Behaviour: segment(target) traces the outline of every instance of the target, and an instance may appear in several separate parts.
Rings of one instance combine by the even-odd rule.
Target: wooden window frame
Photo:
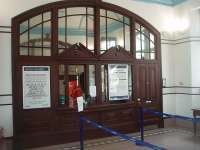
[[[150,63],[161,62],[160,55],[160,35],[158,31],[151,25],[140,17],[129,11],[120,7],[97,0],[88,0],[84,1],[80,0],[69,0],[67,1],[57,2],[38,7],[23,13],[13,18],[12,23],[12,34],[13,32],[12,41],[12,47],[13,69],[13,87],[16,87],[17,84],[15,80],[18,73],[17,67],[21,65],[40,65],[51,64],[52,68],[53,68],[52,75],[55,76],[57,75],[58,65],[61,64],[94,64],[96,69],[96,73],[95,77],[96,79],[97,93],[97,104],[102,104],[101,97],[101,79],[100,72],[102,64],[108,64],[112,63],[121,64],[129,64],[132,66],[134,66],[136,62],[143,62],[144,60],[139,60],[135,59],[135,22],[136,22],[143,26],[151,32],[155,37],[156,60],[145,60]],[[87,48],[82,45],[76,44],[65,51],[67,52],[60,55],[58,53],[58,43],[59,45],[58,36],[58,10],[62,8],[68,8],[70,7],[90,7],[94,8],[94,53],[90,52]],[[51,11],[51,38],[52,42],[51,49],[51,56],[46,57],[40,56],[19,56],[19,36],[20,34],[19,29],[20,23],[26,20],[39,14],[42,14],[47,11]],[[124,17],[130,18],[130,53],[126,51],[123,47],[116,47],[108,49],[105,53],[101,54],[100,51],[100,9],[104,9],[110,11],[121,14]],[[57,107],[57,101],[58,93],[54,89],[52,92],[53,106]],[[59,79],[54,78],[53,82],[53,86],[58,87],[57,83]],[[134,73],[134,68],[132,68],[132,85],[133,87]],[[20,90],[13,89],[13,93],[21,93]],[[22,94],[13,94],[20,98]],[[134,88],[132,88],[132,93],[134,93]],[[70,52],[68,51],[70,48]],[[134,96],[131,97],[134,98]]]

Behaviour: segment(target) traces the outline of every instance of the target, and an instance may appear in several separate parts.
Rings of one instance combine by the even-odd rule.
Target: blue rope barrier
[[[143,111],[146,112],[150,112],[151,113],[162,117],[165,116],[173,118],[176,118],[184,120],[191,121],[195,123],[200,123],[200,119],[198,118],[194,119],[194,118],[187,117],[178,115],[174,115],[166,113],[159,112],[152,109],[147,108],[143,108]]]
[[[81,116],[80,119],[80,150],[84,150],[84,125],[82,119],[81,121]]]
[[[83,116],[80,116],[80,121],[84,121],[89,124],[90,124],[95,127],[103,130],[106,132],[107,132],[115,136],[117,136],[121,138],[131,142],[135,144],[136,144],[150,148],[154,150],[166,150],[165,148],[159,147],[155,145],[149,143],[141,140],[138,140],[134,137],[128,136],[124,134],[122,134],[111,129],[103,126],[99,124],[94,121],[92,121],[87,118]],[[83,143],[82,141],[81,143]]]

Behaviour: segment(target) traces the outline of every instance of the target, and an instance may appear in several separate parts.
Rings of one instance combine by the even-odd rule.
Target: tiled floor
[[[191,131],[187,130],[180,129],[174,128],[167,128],[163,129],[157,129],[153,130],[145,131],[145,141],[167,149],[170,150],[200,150],[200,136],[195,137]],[[149,148],[138,146],[129,142],[123,140],[116,137],[110,137],[108,138],[99,139],[93,140],[85,141],[85,150],[148,150]],[[28,149],[31,150],[79,150],[79,142],[75,142],[73,143],[65,144],[47,147],[36,148],[34,149]],[[10,140],[6,140],[0,144],[0,150],[12,150],[12,141]],[[132,136],[140,138],[139,137],[139,133],[134,133],[136,134],[129,134]]]

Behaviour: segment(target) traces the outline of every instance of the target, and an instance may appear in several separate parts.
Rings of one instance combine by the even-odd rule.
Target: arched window
[[[118,9],[109,4],[98,1],[87,0],[89,1],[80,1],[80,4],[75,1],[59,2],[46,6],[42,6],[33,11],[29,11],[14,18],[12,23],[16,26],[13,29],[14,37],[13,40],[14,46],[13,50],[16,65],[45,65],[49,64],[52,71],[52,75],[53,81],[51,85],[55,87],[51,92],[52,97],[54,97],[54,101],[55,106],[63,105],[70,106],[70,87],[72,83],[80,87],[82,95],[89,103],[96,104],[109,103],[120,100],[130,102],[134,101],[135,93],[135,80],[134,76],[135,72],[135,66],[137,62],[145,61],[160,62],[159,41],[159,33],[148,23],[136,15],[124,9]],[[125,78],[124,82],[114,83],[114,80],[119,80],[119,76],[120,67],[125,73],[121,75]],[[123,90],[120,90],[120,86],[124,86]]]
[[[86,47],[93,52],[94,52],[94,8],[90,7],[70,7],[68,8],[62,8],[58,10],[58,31],[59,35],[58,36],[58,40],[63,42],[66,43],[65,47],[60,46],[59,49],[59,53],[63,51],[62,49],[64,48],[68,48],[71,45],[78,43],[80,43]]]
[[[30,18],[20,23],[20,38],[19,47],[20,45],[19,51],[19,55],[24,56],[51,56],[51,32],[52,34],[51,25],[51,12],[44,12],[36,16]]]
[[[101,48],[100,46],[101,53],[102,53],[111,48],[111,47],[120,46],[124,48],[126,50],[130,52],[130,19],[127,17],[121,14],[111,11],[103,9],[100,9],[100,42]]]
[[[139,129],[138,123],[137,108],[143,106],[147,106],[162,111],[161,72],[160,35],[158,31],[146,21],[132,12],[118,6],[97,0],[63,0],[34,8],[23,13],[17,16],[12,19],[12,36],[13,80],[14,128],[16,143],[22,143],[25,149],[34,146],[43,146],[47,144],[55,144],[78,140],[79,134],[79,116],[76,110],[78,97],[85,100],[86,111],[84,113],[92,118],[96,121],[125,133]],[[145,124],[162,124],[160,119],[145,114]],[[102,134],[90,128],[86,128],[88,137],[95,137]]]
[[[135,24],[136,28],[135,30],[136,38],[136,59],[154,60],[156,59],[155,42],[155,38],[154,34],[149,31],[148,29],[141,25],[137,23]]]

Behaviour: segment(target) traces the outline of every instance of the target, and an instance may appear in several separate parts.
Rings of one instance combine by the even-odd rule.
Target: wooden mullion
[[[94,33],[95,31],[94,35],[96,35],[94,38],[94,39],[95,43],[94,41],[95,47],[95,55],[99,56],[100,54],[100,41],[101,43],[100,38],[100,9],[101,8],[97,7],[96,6],[95,11],[96,9],[95,14],[94,29]]]
[[[101,64],[96,64],[95,69],[96,69],[95,72],[95,81],[96,85],[97,97],[97,105],[100,104],[102,104],[102,85],[101,87],[102,83],[101,70]]]
[[[88,49],[88,8],[86,6],[86,46]]]
[[[140,35],[140,40],[141,52],[141,59],[143,59],[142,56],[142,51],[143,53],[142,48],[143,48],[142,45],[142,37],[141,24],[140,26],[140,33],[139,31]]]
[[[89,91],[89,65],[84,65],[85,71],[84,69],[85,83],[85,90],[87,91],[85,91],[87,96],[88,95],[90,94]]]
[[[107,10],[105,10],[106,14],[105,18],[106,20],[106,51],[108,48],[108,32],[107,29],[108,31],[107,26],[108,28],[107,23]]]
[[[135,60],[136,58],[136,53],[135,55],[136,51],[136,38],[135,27],[135,23],[134,18],[131,18],[130,23],[130,51],[134,58]]]
[[[43,12],[42,15],[42,24],[41,22],[42,28],[42,34],[41,32],[42,36],[41,39],[42,53],[42,57],[44,53],[43,50],[44,43],[42,42],[44,42],[43,37],[44,39],[43,33],[44,35],[44,21],[43,23],[44,19],[43,13],[44,14]]]
[[[68,66],[70,65],[65,65],[64,69],[65,68],[64,76],[65,88],[65,101],[67,106],[69,106],[69,93],[68,95],[69,91],[69,73]]]
[[[68,42],[67,35],[67,26],[68,28],[67,19],[67,8],[65,8],[65,16],[66,14],[65,19],[65,48],[68,48],[66,47],[67,45],[67,40]]]
[[[124,50],[126,48],[125,45],[125,37],[126,39],[125,32],[125,17],[123,15],[123,38],[124,46]]]
[[[52,47],[53,53],[52,51],[52,56],[56,56],[58,53],[58,9],[56,8],[54,8],[52,12],[52,40],[51,45],[52,43]]]
[[[28,19],[28,30],[29,28],[28,33],[28,56],[30,56],[30,46],[29,48],[30,44],[29,41],[30,43],[30,28],[29,30],[30,26],[30,19]]]
[[[109,102],[109,79],[108,68],[108,64],[106,65],[104,65],[104,79],[106,82],[106,102]],[[105,75],[106,73],[106,77],[105,79]]]

